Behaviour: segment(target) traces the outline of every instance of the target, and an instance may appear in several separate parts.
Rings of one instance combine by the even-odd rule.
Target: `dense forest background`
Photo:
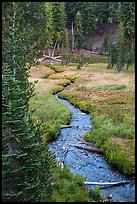
[[[31,40],[30,44],[33,49],[35,48],[35,52],[47,54],[55,48],[57,54],[63,52],[64,47],[69,53],[69,47],[71,50],[78,49],[82,49],[93,50],[93,37],[95,33],[101,35],[105,32],[105,28],[108,28],[107,33],[104,40],[103,47],[104,52],[108,50],[108,37],[113,43],[116,39],[112,32],[115,25],[121,25],[120,31],[121,33],[120,40],[124,47],[125,45],[131,54],[134,46],[135,24],[135,2],[46,2],[20,2],[16,3],[21,11],[20,15],[20,19],[22,22],[22,26],[29,28],[29,37],[31,34]],[[12,2],[3,2],[2,8],[3,22],[3,27],[7,28],[8,24],[7,17],[12,15]],[[10,14],[8,9],[11,9]],[[16,21],[20,20],[18,18]]]

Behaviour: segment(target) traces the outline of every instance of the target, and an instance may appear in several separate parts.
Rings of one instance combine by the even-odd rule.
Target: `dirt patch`
[[[111,25],[107,25],[105,29],[103,30],[102,34],[96,33],[94,33],[93,38],[92,45],[93,43],[93,51],[96,51],[100,49],[103,43],[106,36],[111,36],[112,40],[115,41],[116,41],[118,32],[118,24],[113,24]]]
[[[29,74],[30,72],[30,77],[37,78],[41,78],[42,75],[45,74],[49,75],[54,73],[56,72],[52,69],[50,69],[50,68],[45,66],[39,65],[40,66],[35,66],[31,67],[30,71]]]

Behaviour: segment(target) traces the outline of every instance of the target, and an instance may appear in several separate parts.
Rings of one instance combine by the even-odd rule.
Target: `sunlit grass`
[[[71,112],[67,106],[58,101],[59,100],[52,95],[52,94],[56,92],[61,91],[65,85],[70,84],[70,81],[66,79],[58,79],[54,80],[50,79],[46,80],[42,79],[39,79],[37,84],[35,86],[35,91],[36,95],[30,99],[30,107],[31,109],[35,109],[35,111],[33,114],[33,119],[35,120],[39,120],[43,125],[45,129],[45,133],[43,135],[44,140],[48,141],[56,139],[60,131],[60,126],[61,124],[65,124],[69,122],[71,118]],[[31,78],[31,81],[33,81],[33,78]]]
[[[106,157],[111,164],[124,173],[128,175],[134,175],[135,156],[134,154],[135,150],[135,146],[126,144],[133,144],[135,136],[135,121],[134,114],[135,116],[134,85],[134,74],[128,74],[128,71],[118,73],[116,69],[112,70],[106,69],[106,64],[102,63],[98,64],[91,64],[86,67],[81,69],[78,73],[78,79],[70,89],[65,91],[60,94],[61,97],[69,100],[73,104],[78,107],[82,110],[91,113],[91,121],[92,131],[84,135],[85,140],[94,143],[98,147],[104,148],[104,151],[106,151]],[[112,147],[116,145],[117,138],[121,138],[122,142],[124,138],[125,142],[120,147],[120,154],[118,158],[118,150],[115,154],[115,148],[109,148],[111,143]],[[130,156],[126,153],[130,151]],[[129,169],[132,163],[131,171]],[[127,155],[123,157],[122,155]],[[131,70],[131,67],[128,68]],[[110,139],[113,138],[113,140]]]
[[[85,140],[92,142],[97,146],[103,148],[106,153],[106,157],[110,163],[118,169],[126,174],[134,174],[135,145],[133,145],[135,136],[135,108],[134,93],[135,89],[134,78],[135,80],[134,71],[134,66],[129,66],[129,71],[123,70],[119,73],[117,71],[116,66],[113,70],[107,69],[107,63],[101,63],[88,64],[79,70],[76,69],[76,66],[66,67],[53,66],[51,70],[49,66],[48,69],[42,68],[42,73],[39,71],[39,80],[35,87],[36,95],[31,102],[31,107],[36,108],[34,116],[45,123],[46,131],[44,137],[49,139],[48,133],[50,135],[50,139],[55,139],[60,129],[60,124],[64,122],[65,123],[70,120],[70,112],[66,106],[58,102],[52,95],[54,93],[62,90],[64,85],[70,84],[71,81],[74,82],[68,89],[59,94],[60,97],[65,98],[77,107],[78,107],[82,110],[91,114],[91,121],[92,131],[84,135]],[[109,148],[116,145],[117,138],[120,138],[122,142],[120,148],[120,156],[116,159],[118,151],[115,153],[114,148]],[[50,74],[48,80],[40,79],[41,75],[40,74]],[[130,152],[130,156],[124,157],[122,160],[122,155],[127,155],[127,152]],[[131,163],[132,163],[131,171],[128,170]],[[54,74],[52,72],[54,68]]]

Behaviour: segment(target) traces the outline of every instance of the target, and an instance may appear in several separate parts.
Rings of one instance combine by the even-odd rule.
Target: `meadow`
[[[77,69],[77,65],[75,63],[68,65],[70,66],[63,67],[59,65],[37,65],[36,67],[32,67],[30,71],[30,81],[38,80],[35,89],[36,94],[32,99],[30,104],[32,108],[37,109],[34,113],[34,118],[39,120],[45,124],[46,130],[43,138],[48,141],[56,139],[60,131],[60,125],[69,123],[71,119],[71,113],[69,109],[58,101],[52,94],[62,90],[64,86],[71,83],[70,87],[66,90],[60,93],[59,96],[68,100],[77,107],[91,115],[91,122],[92,130],[83,136],[84,140],[93,143],[104,150],[106,160],[117,169],[126,175],[134,176],[135,170],[135,93],[135,87],[134,80],[135,82],[134,67],[130,66],[129,71],[124,70],[118,73],[116,68],[112,69],[107,69],[107,63],[100,63],[85,64],[81,69]]]

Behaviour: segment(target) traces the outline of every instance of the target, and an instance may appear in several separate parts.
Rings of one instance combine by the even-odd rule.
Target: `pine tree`
[[[67,66],[67,65],[70,61],[70,45],[68,33],[67,29],[66,29],[64,42],[62,46],[61,61],[62,64]]]
[[[135,57],[135,25],[135,2],[118,2],[117,15],[118,21],[123,24],[124,33],[125,37],[127,54],[126,59],[127,67],[127,71],[129,66],[130,65]]]
[[[83,40],[83,35],[82,22],[82,18],[80,12],[78,11],[76,15],[76,29],[75,33],[78,49],[80,49],[81,48]]]
[[[135,35],[135,2],[119,2],[118,5],[117,12],[117,16],[119,23],[122,22],[123,24],[124,29],[125,37],[129,39],[134,39]]]
[[[117,44],[113,42],[112,41],[109,37],[108,42],[108,67],[106,68],[111,69],[112,69],[115,63],[116,65],[117,63]]]
[[[97,20],[96,24],[96,28],[101,34],[103,30],[104,29],[108,19],[109,15],[109,3],[111,2],[94,2],[94,13],[95,17]]]
[[[125,42],[124,29],[122,21],[119,25],[118,35],[117,44],[117,50],[118,54],[117,63],[118,70],[119,72],[121,71],[123,66],[125,62],[125,50],[126,52]]]
[[[51,156],[47,149],[47,148],[42,139],[42,130],[39,124],[33,124],[31,116],[31,111],[29,108],[29,98],[33,95],[34,87],[28,80],[29,75],[28,74],[27,62],[31,63],[31,53],[29,53],[31,45],[30,37],[32,36],[30,24],[28,25],[25,21],[22,9],[24,5],[20,2],[11,2],[5,6],[4,13],[7,21],[3,23],[3,54],[4,58],[2,70],[3,71],[2,86],[2,193],[3,201],[16,201],[20,202],[35,201],[40,201],[44,193],[48,194],[50,186],[51,168],[50,169],[51,161]]]
[[[59,53],[60,51],[60,47],[64,42],[65,37],[66,23],[65,9],[65,5],[64,2],[53,2],[52,4],[53,16],[54,32],[54,44],[57,44],[58,50]]]
[[[85,8],[83,14],[84,12],[84,19],[83,17],[84,22],[83,23],[85,24],[86,28],[84,29],[84,33],[85,33],[87,37],[91,37],[93,32],[94,18],[94,17],[93,2],[86,2]],[[85,22],[87,23],[84,23]]]
[[[42,26],[41,39],[42,41],[44,46],[44,50],[45,52],[48,51],[50,56],[50,50],[53,46],[53,22],[52,7],[52,3],[50,2],[46,2],[41,5],[41,12],[42,10],[41,15],[42,15],[41,20],[41,28]]]

